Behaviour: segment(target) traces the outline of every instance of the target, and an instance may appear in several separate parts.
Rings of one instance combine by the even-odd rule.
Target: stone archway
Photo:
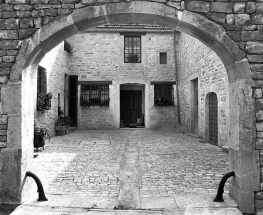
[[[227,71],[229,81],[230,113],[230,170],[236,171],[236,177],[231,183],[230,195],[239,203],[242,212],[250,213],[254,211],[254,191],[259,191],[259,168],[258,164],[259,157],[259,153],[254,150],[254,132],[255,128],[254,103],[252,95],[250,72],[248,61],[244,58],[244,54],[225,32],[224,28],[212,22],[200,15],[186,11],[179,11],[174,8],[159,3],[139,1],[131,2],[111,3],[100,6],[91,6],[79,9],[69,15],[59,19],[45,26],[39,30],[31,37],[23,41],[21,49],[18,55],[16,63],[13,67],[10,76],[11,82],[4,87],[3,108],[7,108],[7,104],[13,107],[18,107],[11,111],[6,111],[10,116],[12,120],[14,114],[16,117],[9,126],[10,132],[15,132],[16,128],[20,133],[16,139],[17,144],[13,149],[22,149],[19,159],[15,160],[16,168],[12,171],[18,171],[19,179],[14,187],[14,190],[6,190],[10,196],[14,196],[9,201],[16,202],[20,202],[27,198],[30,193],[30,183],[24,183],[25,179],[25,174],[32,161],[33,117],[33,100],[27,95],[32,95],[31,88],[27,84],[30,79],[35,77],[36,66],[46,53],[62,41],[70,36],[83,31],[91,27],[103,24],[113,24],[117,22],[138,23],[138,22],[153,23],[166,26],[190,35],[200,40],[218,54],[224,65]],[[13,94],[17,95],[13,99],[9,99]],[[5,176],[5,182],[9,176]],[[20,126],[13,126],[16,124]]]

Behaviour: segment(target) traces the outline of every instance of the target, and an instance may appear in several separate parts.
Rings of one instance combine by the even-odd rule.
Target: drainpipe
[[[174,30],[173,33],[173,39],[174,49],[175,69],[176,86],[177,102],[177,113],[178,123],[181,123],[180,112],[180,105],[179,101],[180,103],[179,94],[179,88],[178,84],[179,86],[178,70],[177,55],[176,51],[177,46],[176,46],[178,42],[176,40],[176,33],[179,33]]]

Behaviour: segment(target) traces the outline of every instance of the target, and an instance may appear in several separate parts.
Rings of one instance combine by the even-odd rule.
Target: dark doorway
[[[78,88],[77,90],[78,82],[78,76],[76,75],[70,75],[69,78],[69,101],[68,114],[71,120],[71,122],[70,126],[73,127],[77,127],[77,108]]]
[[[193,91],[194,94],[193,99],[194,99],[193,104],[194,112],[193,110],[194,116],[194,133],[198,133],[198,79],[195,79],[193,82],[193,89],[194,93]]]
[[[216,93],[211,93],[209,97],[209,143],[213,144],[214,145],[218,145],[218,102]]]
[[[142,110],[142,91],[136,90],[121,90],[120,93],[120,112],[121,120],[123,127],[135,127],[140,125],[142,126],[143,124],[142,119],[143,121]]]

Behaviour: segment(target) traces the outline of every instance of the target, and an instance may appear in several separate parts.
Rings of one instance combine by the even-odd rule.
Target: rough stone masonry
[[[263,3],[261,0],[253,1],[245,0],[199,1],[162,0],[150,1],[168,5],[181,11],[191,11],[213,21],[223,27],[227,33],[243,52],[249,63],[251,72],[253,95],[255,106],[254,115],[256,119],[253,132],[248,130],[245,126],[242,129],[252,132],[253,138],[251,149],[255,149],[252,154],[260,153],[261,190],[263,179],[263,134],[263,100],[262,96],[263,82],[263,42],[262,38],[263,22]],[[59,17],[63,17],[72,13],[76,10],[93,5],[124,2],[120,0],[101,0],[97,1],[93,0],[0,0],[0,81],[2,88],[1,95],[17,95],[16,87],[10,92],[10,85],[9,76],[13,66],[17,59],[17,55],[20,49],[23,40],[30,37],[36,31],[53,22]],[[9,171],[12,172],[14,168],[20,170],[18,165],[6,165],[10,162],[16,162],[18,158],[22,156],[21,148],[13,152],[9,151],[14,146],[8,146],[8,143],[14,134],[7,131],[7,137],[5,130],[14,127],[18,119],[12,114],[16,112],[20,106],[8,106],[9,102],[3,100],[2,104],[3,108],[9,115],[7,119],[3,115],[3,129],[1,127],[3,140],[0,145],[5,148],[1,149],[0,164],[0,178]],[[251,212],[257,210],[257,214],[263,214],[263,191],[255,192],[255,199],[253,205],[243,210]],[[9,192],[5,185],[6,181],[1,183],[1,200],[3,201],[3,196]],[[15,194],[7,200],[13,202],[19,201]],[[15,182],[10,189],[20,186],[19,182]],[[250,89],[244,87],[243,94],[245,95]],[[231,154],[229,158],[234,158]]]

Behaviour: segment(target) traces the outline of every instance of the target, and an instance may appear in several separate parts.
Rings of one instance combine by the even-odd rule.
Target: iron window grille
[[[80,105],[83,106],[109,106],[109,85],[81,85],[81,92]]]
[[[166,85],[168,84],[163,85],[159,84],[161,85],[154,85],[154,105],[157,106],[173,106],[174,104],[173,87],[173,85]]]
[[[124,62],[127,63],[141,63],[141,36],[124,36]]]

